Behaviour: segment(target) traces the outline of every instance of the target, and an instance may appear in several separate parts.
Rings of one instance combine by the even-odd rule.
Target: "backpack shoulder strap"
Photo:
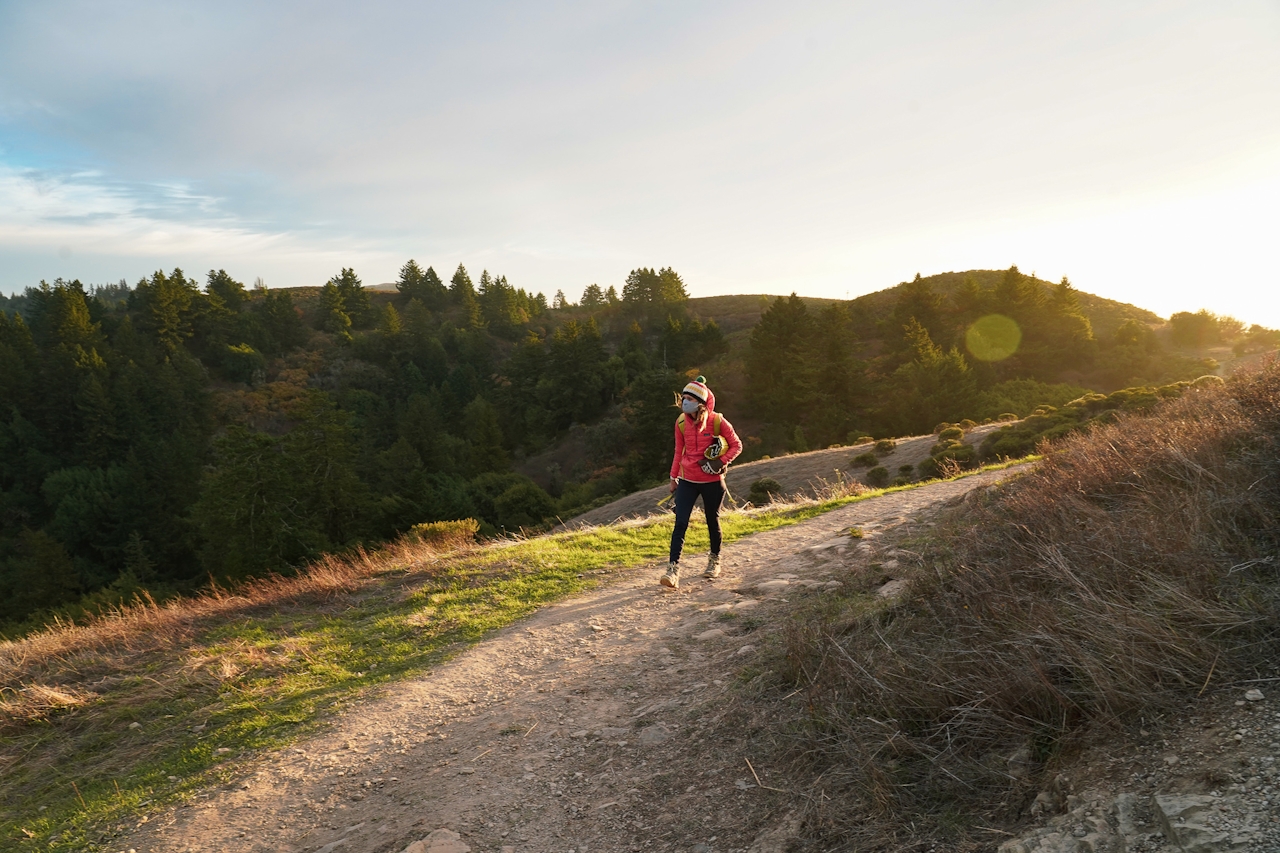
[[[684,413],[681,413],[678,417],[676,421],[676,427],[682,431],[684,430],[685,423],[686,421],[686,417]]]
[[[720,437],[721,431],[721,427],[723,419],[723,415],[717,412],[714,416],[713,423],[713,433],[716,438]]]

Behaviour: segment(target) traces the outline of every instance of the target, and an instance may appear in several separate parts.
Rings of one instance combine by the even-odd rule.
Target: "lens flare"
[[[967,350],[975,358],[982,361],[991,362],[1003,360],[1014,354],[1020,345],[1022,334],[1017,322],[1005,315],[991,314],[978,319],[967,329],[965,337]]]

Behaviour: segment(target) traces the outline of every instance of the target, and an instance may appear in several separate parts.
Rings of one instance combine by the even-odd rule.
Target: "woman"
[[[679,585],[679,561],[694,502],[701,495],[710,539],[710,556],[702,577],[712,579],[720,575],[721,538],[718,515],[725,493],[724,472],[728,464],[741,453],[742,445],[729,421],[715,411],[715,396],[700,376],[685,386],[680,396],[681,414],[675,423],[675,453],[670,474],[670,489],[674,493],[676,518],[671,540],[669,564],[659,583],[675,590]]]

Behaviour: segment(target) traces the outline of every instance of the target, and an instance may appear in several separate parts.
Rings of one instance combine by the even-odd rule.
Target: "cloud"
[[[1188,200],[1276,171],[1280,137],[1276,10],[1243,0],[1207,7],[1091,2],[958,6],[946,3],[548,3],[60,3],[0,5],[0,165],[0,259],[41,246],[73,245],[145,265],[191,253],[199,262],[272,271],[273,284],[307,283],[340,265],[367,264],[366,280],[387,280],[404,259],[496,268],[524,287],[577,292],[587,282],[616,283],[635,265],[675,265],[695,288],[843,293],[879,288],[951,257],[969,257],[1032,224],[1104,221],[1116,208],[1139,209],[1170,190]],[[1097,268],[1088,245],[1079,244],[1076,268]],[[954,238],[973,241],[972,251],[938,252]],[[1042,263],[1026,256],[1000,260],[1034,268]]]

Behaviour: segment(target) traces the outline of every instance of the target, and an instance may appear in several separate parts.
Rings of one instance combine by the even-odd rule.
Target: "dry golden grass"
[[[204,627],[245,615],[288,607],[307,607],[355,592],[369,579],[395,569],[421,567],[469,545],[474,530],[459,522],[457,531],[426,537],[412,534],[371,552],[359,547],[346,555],[326,555],[294,576],[258,578],[229,589],[214,585],[203,594],[159,604],[146,595],[81,623],[62,622],[18,640],[0,642],[0,734],[94,699],[98,694],[81,686],[131,668],[124,662],[187,647]],[[222,656],[206,661],[186,660],[185,668],[202,668],[223,682],[234,678],[255,662]]]
[[[1280,368],[1274,360],[1260,372],[1216,388],[1197,389],[1143,417],[1135,415],[1063,441],[1031,474],[965,502],[934,537],[914,549],[922,555],[906,595],[890,606],[875,606],[866,596],[795,622],[786,640],[785,678],[806,692],[811,713],[796,744],[797,768],[820,778],[824,795],[811,801],[810,824],[829,841],[873,850],[976,823],[1013,822],[1082,731],[1124,723],[1193,700],[1210,683],[1271,668],[1280,642]]]

